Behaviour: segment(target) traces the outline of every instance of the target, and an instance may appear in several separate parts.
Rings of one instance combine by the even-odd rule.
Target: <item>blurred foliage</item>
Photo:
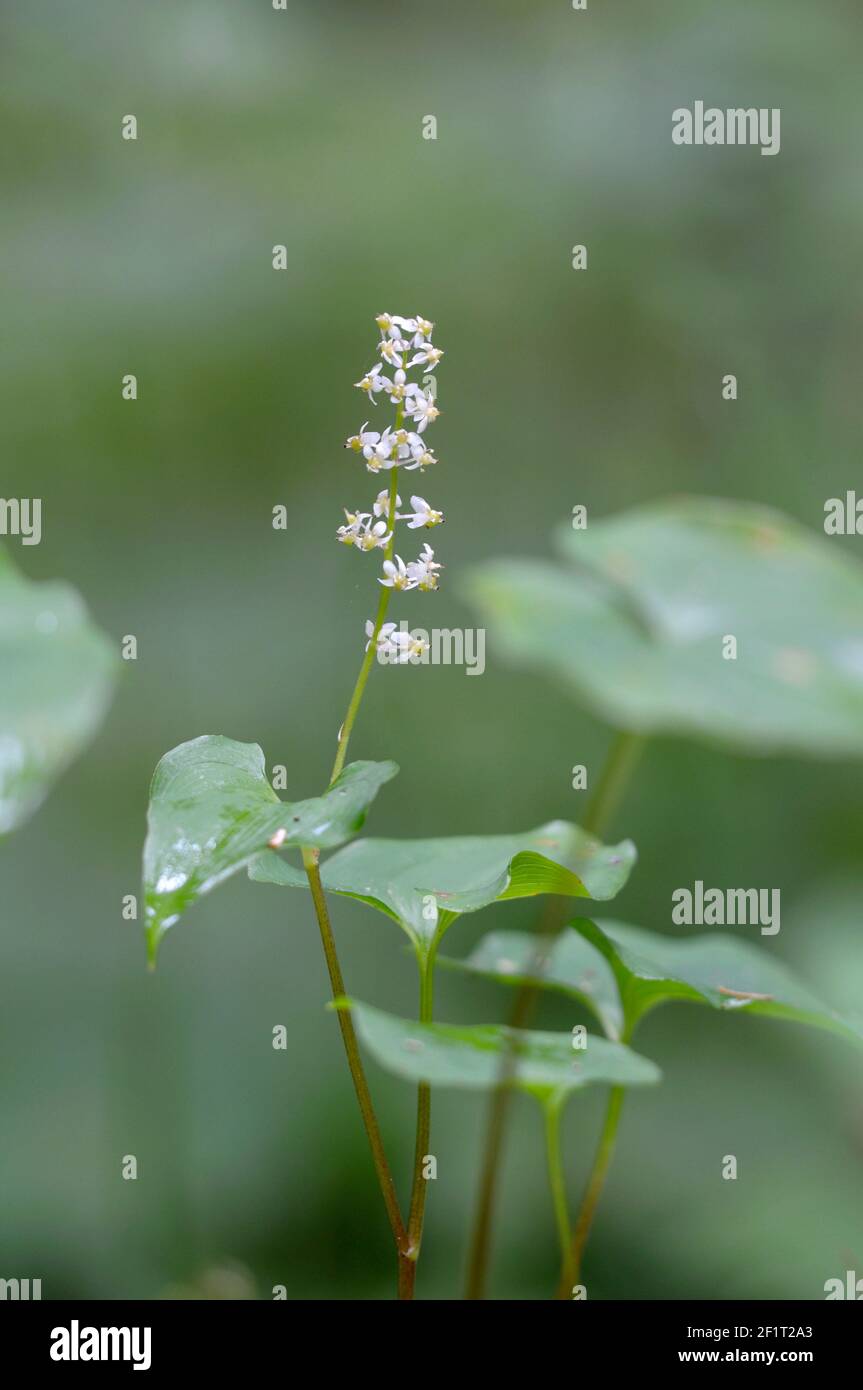
[[[573,1039],[569,1033],[523,1030],[516,1033],[502,1025],[422,1023],[388,1014],[362,1002],[343,998],[335,1003],[351,1012],[364,1045],[384,1068],[405,1080],[440,1087],[488,1091],[499,1086],[502,1066],[514,1048],[518,1063],[512,1073],[510,1085],[535,1097],[543,1107],[557,1110],[571,1093],[593,1084],[632,1086],[655,1084],[661,1077],[656,1065],[619,1043],[595,1034],[576,1061],[573,1054]]]
[[[0,1162],[2,1274],[43,1277],[45,1296],[146,1297],[214,1286],[211,1271],[240,1269],[261,1298],[280,1282],[291,1296],[379,1297],[391,1294],[390,1243],[342,1058],[309,900],[234,881],[196,911],[164,971],[146,976],[138,925],[121,921],[121,896],[138,890],[148,779],[163,751],[204,732],[261,741],[268,762],[287,765],[291,799],[318,794],[325,780],[374,599],[371,567],[331,541],[342,510],[373,495],[340,444],[366,418],[352,384],[371,361],[376,311],[421,312],[436,320],[444,358],[431,501],[447,512],[438,552],[447,567],[432,621],[446,627],[474,621],[456,597],[458,575],[484,556],[545,554],[548,531],[582,502],[595,518],[679,490],[771,504],[817,530],[825,499],[853,486],[863,412],[857,383],[858,265],[863,209],[857,166],[861,16],[853,0],[665,1],[572,11],[562,0],[354,4],[306,0],[279,14],[255,0],[90,0],[72,7],[8,0],[0,15],[4,177],[3,494],[43,497],[43,544],[15,557],[33,579],[66,577],[82,590],[103,630],[138,635],[139,652],[96,748],[70,771],[31,825],[0,851]],[[628,1101],[618,1154],[590,1249],[592,1297],[821,1297],[823,1281],[863,1262],[863,1091],[853,1050],[826,1036],[682,1006],[647,1019],[638,1046],[666,1072],[665,1085]],[[832,1002],[863,977],[859,922],[863,832],[858,765],[747,760],[661,740],[652,745],[612,832],[638,843],[640,862],[614,914],[667,930],[671,889],[693,881],[780,886],[786,908],[775,950]],[[505,669],[491,647],[481,681],[451,667],[374,672],[351,754],[402,765],[369,822],[374,835],[497,834],[582,812],[570,767],[602,759],[607,733],[544,681]],[[538,1131],[521,1099],[504,1187],[493,1291],[504,1297],[544,1297],[554,1285],[556,1255]],[[475,1096],[444,1093],[434,1104],[437,1167],[418,1295],[453,1296],[474,1190],[482,1109]],[[407,1013],[416,970],[387,923],[341,899],[333,915],[351,993]],[[782,154],[672,147],[670,109],[698,98],[782,108]],[[397,1175],[406,1183],[413,1144],[410,1090],[375,1069],[372,1080]],[[508,1000],[496,986],[441,976],[440,1018],[500,1020]],[[589,1161],[603,1096],[573,1102],[565,1121],[573,1196]],[[494,905],[465,925],[464,949],[491,927],[528,928],[535,904]],[[582,1018],[570,1000],[548,998],[536,1026],[567,1029]],[[573,243],[590,246],[588,273],[569,268]],[[739,374],[740,400],[720,400],[724,372]],[[138,143],[119,139],[125,112],[139,117]],[[120,399],[124,373],[138,374],[139,401]],[[739,1156],[738,1182],[719,1179],[725,1153]],[[269,252],[286,243],[290,269],[274,274]],[[140,1159],[136,1184],[119,1177],[125,1153]],[[438,142],[419,138],[427,112],[439,116]],[[288,1025],[288,1053],[270,1047],[276,1023]],[[292,518],[287,534],[269,526],[279,502]],[[415,595],[403,615],[425,622],[430,609]]]
[[[827,538],[797,527],[775,510],[707,499],[682,498],[664,501],[588,526],[583,515],[561,534],[559,546],[570,566],[501,558],[469,572],[467,589],[490,627],[496,649],[520,664],[554,674],[601,719],[623,730],[693,737],[758,755],[781,752],[827,757],[863,756],[863,565],[836,550]]]
[[[38,808],[57,777],[90,740],[105,714],[120,659],[105,635],[93,628],[80,595],[67,584],[31,584],[20,574],[5,550],[0,549],[0,667],[4,676],[0,692],[0,838],[23,824]]]

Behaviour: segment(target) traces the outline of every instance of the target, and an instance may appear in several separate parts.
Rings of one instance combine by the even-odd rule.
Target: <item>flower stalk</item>
[[[397,1249],[401,1251],[407,1244],[406,1232],[399,1207],[392,1175],[389,1167],[362,1062],[353,1023],[349,1011],[339,1008],[337,1014],[349,1068],[373,1158],[384,1202]],[[304,850],[302,856],[318,920],[327,967],[334,999],[344,997],[346,993],[319,871],[317,850]]]
[[[564,1097],[556,1097],[547,1101],[544,1106],[546,1149],[549,1181],[561,1254],[562,1281],[569,1266],[572,1237],[569,1219],[561,1148],[560,1125]]]
[[[602,1131],[594,1161],[576,1221],[574,1232],[563,1254],[561,1276],[556,1297],[561,1300],[573,1297],[573,1287],[579,1283],[583,1254],[613,1155],[625,1091],[624,1087],[616,1086],[611,1088]]]
[[[481,1300],[485,1297],[495,1203],[512,1095],[507,1083],[514,1064],[508,1053],[503,1058],[500,1083],[490,1099],[477,1202],[469,1249],[465,1294],[467,1300]],[[617,807],[643,749],[644,739],[637,735],[620,731],[612,744],[583,819],[583,829],[598,836],[604,832]],[[537,967],[550,942],[565,926],[568,913],[567,900],[549,898],[537,928],[537,945],[534,959]],[[510,1029],[527,1028],[539,995],[538,986],[524,985],[517,992],[509,1022]]]
[[[370,512],[345,512],[345,523],[338,528],[336,539],[363,552],[384,551],[376,616],[366,624],[367,647],[338,737],[331,786],[344,768],[348,746],[375,658],[396,664],[417,663],[428,645],[385,621],[393,591],[437,590],[440,565],[427,543],[416,560],[406,564],[395,551],[396,524],[405,521],[409,530],[430,529],[443,522],[444,516],[418,494],[410,497],[412,511],[400,513],[398,472],[421,471],[437,462],[423,435],[439,414],[433,391],[407,379],[411,368],[436,368],[444,353],[430,342],[434,324],[425,319],[381,314],[376,320],[381,336],[378,346],[381,361],[355,384],[375,404],[375,394],[384,392],[396,408],[395,423],[381,432],[368,429],[368,422],[345,445],[364,459],[368,472],[390,471],[389,486],[379,492]],[[419,1085],[413,1181],[407,1227],[403,1222],[349,1011],[337,1011],[348,1063],[398,1255],[398,1299],[412,1300],[422,1234],[426,1189],[423,1169],[430,1135],[430,1087]],[[320,875],[317,850],[303,850],[303,862],[311,890],[334,998],[346,993]],[[420,1020],[431,1021],[434,949],[421,970]],[[394,369],[391,377],[383,373],[384,364]]]

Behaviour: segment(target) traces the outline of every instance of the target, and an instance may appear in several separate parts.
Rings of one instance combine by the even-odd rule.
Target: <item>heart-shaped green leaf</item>
[[[495,901],[544,894],[567,895],[605,901],[615,896],[627,881],[637,854],[630,840],[608,847],[569,822],[555,821],[523,834],[414,840],[363,839],[335,854],[321,868],[324,889],[364,901],[399,922],[422,955],[457,915],[478,910]],[[306,886],[305,876],[270,852],[254,860],[249,872],[254,879],[289,886]]]
[[[475,974],[512,986],[530,985],[561,992],[585,1004],[593,1011],[608,1037],[619,1040],[623,1026],[623,1013],[614,971],[606,960],[587,939],[572,931],[566,931],[546,940],[535,933],[508,930],[495,930],[482,937],[468,956],[461,960],[449,957],[438,958],[441,965]]]
[[[348,765],[325,795],[294,803],[281,802],[266,777],[264,757],[260,747],[217,736],[203,736],[174,748],[160,760],[152,780],[144,858],[145,915],[149,957],[153,963],[161,937],[196,900],[248,863],[276,836],[280,845],[329,849],[344,842],[361,827],[367,810],[381,786],[398,772],[393,762],[358,762]]]
[[[0,551],[0,798],[0,836],[14,829],[37,809],[51,785],[94,734],[108,706],[120,659],[102,633],[91,623],[81,597],[70,587],[61,583],[33,583],[21,576],[4,551]]]
[[[828,539],[811,534],[780,514],[747,504],[693,498],[654,504],[567,534],[562,545],[572,567],[513,560],[493,562],[472,572],[469,591],[488,621],[494,650],[515,661],[553,671],[603,720],[628,731],[689,735],[760,754],[784,751],[820,756],[863,753],[863,566]]]
[[[591,1034],[584,1037],[584,1046],[575,1048],[572,1034],[508,1029],[505,1025],[458,1025],[438,1023],[422,1024],[388,1014],[358,1001],[340,999],[335,1005],[350,1009],[362,1041],[383,1068],[408,1081],[446,1087],[486,1091],[501,1085],[501,1080],[535,1096],[544,1103],[557,1103],[571,1092],[592,1084],[624,1086],[654,1084],[662,1077],[655,1064],[618,1043]]]
[[[718,933],[675,939],[610,920],[575,919],[568,929],[546,944],[530,933],[498,930],[484,936],[465,960],[442,957],[441,964],[510,985],[528,984],[568,994],[592,1008],[609,1038],[630,1037],[637,1021],[654,1006],[677,999],[701,1003],[726,1011],[741,1011],[785,1019],[828,1030],[853,1041],[863,1041],[863,1021],[844,1017],[826,1006],[794,978],[786,966],[752,943]]]
[[[625,1018],[624,1036],[629,1037],[637,1021],[658,1004],[677,999],[699,1002],[727,1011],[741,1011],[798,1022],[831,1032],[857,1043],[863,1042],[863,1021],[843,1017],[823,1004],[780,961],[748,942],[724,933],[680,938],[667,937],[610,920],[591,921],[581,918],[571,924],[603,956],[615,973]]]

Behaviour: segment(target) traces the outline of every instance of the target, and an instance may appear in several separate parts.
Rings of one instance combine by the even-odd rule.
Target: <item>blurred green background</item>
[[[675,490],[767,501],[820,530],[824,501],[858,482],[861,193],[859,162],[861,13],[852,0],[594,1],[583,15],[563,0],[361,4],[295,0],[280,14],[265,0],[84,0],[74,6],[6,0],[2,9],[4,495],[44,498],[42,546],[12,552],[30,576],[75,582],[105,630],[139,637],[103,735],[0,856],[0,1276],[42,1277],[44,1297],[271,1296],[390,1297],[394,1280],[389,1236],[341,1052],[308,899],[236,879],[200,906],[165,943],[156,977],[147,977],[139,926],[121,921],[121,896],[137,891],[149,776],[164,750],[202,732],[258,741],[300,797],[323,787],[375,598],[375,561],[333,543],[342,507],[367,505],[377,487],[341,446],[367,416],[352,384],[374,359],[375,312],[422,313],[437,321],[441,418],[431,433],[442,462],[420,488],[448,517],[435,546],[446,567],[440,595],[409,595],[396,614],[428,627],[471,624],[458,577],[477,557],[545,553],[550,530],[581,501],[598,517]],[[863,1094],[858,1057],[831,1037],[685,1006],[647,1020],[638,1047],[667,1071],[661,1090],[631,1097],[586,1268],[591,1297],[823,1297],[824,1279],[863,1269]],[[654,742],[612,831],[634,837],[642,859],[613,915],[668,930],[671,888],[692,883],[780,886],[784,928],[769,943],[839,1005],[859,1009],[863,984],[860,767],[728,757],[688,743]],[[599,765],[610,735],[544,679],[502,669],[491,649],[482,680],[451,667],[374,672],[351,755],[396,758],[403,771],[373,807],[372,834],[504,832],[582,813],[570,768]],[[459,1293],[485,1106],[471,1094],[440,1094],[433,1105],[434,1184],[417,1295],[442,1299]],[[503,1298],[548,1296],[557,1270],[538,1114],[519,1100],[502,1196],[492,1291]],[[346,979],[355,995],[403,1013],[415,1008],[415,971],[395,925],[342,899],[333,908]],[[782,152],[673,147],[670,110],[695,101],[782,108]],[[393,1163],[404,1187],[412,1154],[413,1093],[369,1064]],[[492,1021],[510,1006],[504,992],[446,974],[439,986],[440,1017]],[[595,1142],[603,1095],[571,1103],[565,1131],[574,1200]],[[493,925],[527,926],[536,906],[515,902],[462,921],[447,943],[458,954]],[[542,1019],[554,1028],[580,1021],[567,1001],[546,1000]],[[740,378],[738,403],[720,400],[726,371]],[[722,1155],[738,1156],[739,1181],[720,1180]],[[139,401],[121,400],[121,376],[138,375]],[[569,266],[576,242],[589,245],[588,273]],[[138,116],[138,142],[120,140],[124,114]],[[288,271],[271,270],[273,244],[287,244]],[[121,1158],[138,1157],[139,1181],[122,1181]],[[288,506],[290,530],[271,529],[275,504]],[[288,1025],[288,1052],[270,1047],[276,1023]],[[438,141],[421,139],[423,115],[437,115]]]

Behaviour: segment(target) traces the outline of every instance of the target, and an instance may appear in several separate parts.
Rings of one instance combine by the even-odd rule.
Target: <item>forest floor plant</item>
[[[362,456],[370,473],[389,473],[388,486],[380,491],[370,512],[345,512],[346,522],[338,530],[338,539],[363,551],[381,549],[384,555],[376,617],[366,625],[366,651],[339,735],[330,788],[343,769],[350,738],[374,659],[384,656],[403,664],[422,655],[425,644],[385,620],[393,591],[437,590],[439,565],[429,544],[407,565],[395,551],[396,524],[405,521],[409,529],[430,529],[444,520],[419,494],[410,496],[412,512],[402,513],[398,485],[399,473],[423,469],[438,462],[423,435],[439,414],[434,395],[407,377],[411,370],[421,368],[427,373],[437,367],[444,353],[430,341],[434,325],[422,317],[409,318],[382,313],[376,320],[381,335],[378,348],[380,358],[356,384],[374,405],[376,395],[384,392],[395,409],[395,422],[381,431],[369,431],[366,424],[345,445]],[[398,1254],[399,1298],[412,1298],[422,1235],[426,1185],[421,1173],[430,1127],[430,1092],[427,1084],[419,1087],[414,1169],[407,1226],[403,1223],[362,1063],[350,1010],[339,1009],[338,1017],[352,1078],[369,1141]],[[302,856],[314,903],[334,998],[345,998],[345,990],[320,875],[318,849],[303,849]],[[422,982],[420,1020],[431,1020],[432,998],[431,972],[427,972]],[[393,371],[385,376],[384,365]]]
[[[552,674],[582,705],[619,730],[582,824],[603,833],[648,734],[706,740],[740,753],[859,757],[863,751],[863,686],[859,644],[852,635],[863,623],[863,571],[858,563],[772,509],[725,500],[683,498],[646,505],[587,527],[561,527],[556,541],[564,566],[518,558],[491,561],[471,572],[467,592],[489,624],[496,650],[517,664]],[[693,998],[717,1007],[794,1018],[860,1041],[861,1024],[841,1019],[790,978],[781,965],[742,943],[711,936],[676,941],[617,924],[575,922],[569,924],[596,944],[613,966],[622,1014],[604,1017],[611,1035],[629,1041],[639,1016],[630,998],[645,961],[654,960],[657,980],[667,973],[667,994],[652,998]],[[564,925],[567,915],[559,903],[540,917],[535,941],[497,932],[460,965],[511,983],[516,963],[526,976],[511,1010],[511,1024],[524,1025],[542,988],[571,989],[575,998],[580,953]],[[500,1089],[492,1099],[470,1246],[466,1298],[482,1298],[486,1290],[494,1203],[505,1143],[509,1094]],[[613,1088],[562,1275],[558,1296],[570,1298],[613,1154],[624,1095]],[[599,926],[640,954],[632,973]],[[495,952],[508,961],[505,974],[494,966]]]
[[[469,1244],[465,1298],[474,1301],[484,1298],[487,1283],[495,1205],[513,1092],[510,1082],[512,1060],[506,1059],[502,1065],[499,1084],[490,1098],[476,1206]],[[643,749],[644,740],[633,734],[618,733],[613,740],[604,768],[582,819],[582,826],[590,834],[603,835],[616,810]],[[569,1237],[563,1259],[561,1285],[569,1287],[576,1282],[571,1265],[578,1266],[611,1154],[602,1162],[597,1156],[596,1173],[590,1183],[576,1223],[575,1254],[567,1254],[573,1239]],[[550,898],[536,923],[536,946],[527,970],[533,981],[541,977],[543,962],[554,939],[567,925],[568,905],[565,899]],[[509,1027],[522,1030],[528,1025],[541,995],[539,983],[525,983],[519,988],[510,1012]],[[612,1089],[608,1105],[608,1116],[619,1112],[616,1089]]]
[[[827,1009],[768,955],[730,937],[663,938],[616,922],[568,917],[566,899],[612,900],[625,885],[637,859],[631,840],[607,846],[600,839],[642,744],[635,730],[619,734],[582,826],[556,820],[522,833],[420,839],[353,839],[380,788],[399,771],[393,762],[346,762],[348,748],[373,664],[412,666],[427,657],[427,641],[387,617],[393,592],[436,591],[441,567],[428,543],[407,564],[396,549],[396,528],[423,532],[442,523],[444,516],[417,493],[403,512],[398,477],[435,465],[426,432],[439,413],[431,374],[441,360],[428,320],[383,314],[377,317],[379,361],[355,384],[372,401],[385,394],[395,411],[393,422],[380,431],[364,427],[346,442],[371,474],[389,476],[368,511],[347,512],[336,538],[354,549],[382,554],[376,614],[365,626],[366,647],[341,729],[328,786],[320,796],[286,803],[272,790],[260,747],[209,734],[181,745],[161,758],[151,786],[144,868],[146,936],[151,967],[163,935],[203,895],[243,868],[254,881],[308,891],[314,906],[346,1057],[396,1249],[398,1298],[412,1299],[422,1244],[427,1188],[438,1163],[430,1151],[431,1093],[434,1085],[493,1093],[491,1121],[471,1263],[470,1297],[482,1294],[508,1094],[515,1088],[533,1096],[542,1109],[551,1204],[560,1250],[560,1297],[582,1297],[581,1256],[612,1153],[625,1087],[655,1084],[660,1070],[627,1045],[641,1016],[662,1001],[682,999],[809,1023],[860,1042],[863,1028]],[[330,916],[332,895],[355,899],[393,919],[410,940],[420,973],[418,1018],[399,1018],[347,996]],[[409,1203],[403,1215],[362,1060],[361,1045],[386,1069],[416,1086],[416,1127]],[[560,1134],[562,1108],[573,1092],[597,1084],[610,1087],[606,1120],[584,1201],[574,1226],[570,1221]],[[447,1024],[433,1019],[435,971],[439,963],[519,988],[511,1024]],[[460,917],[498,902],[539,895],[549,900],[539,933],[491,932],[465,960],[446,960],[438,952],[445,934]],[[563,1034],[527,1028],[539,989],[561,991],[597,1017],[606,1037],[578,1025]],[[524,621],[517,642],[546,644],[545,627],[557,620],[566,586],[552,579],[558,601],[506,603],[506,621]],[[573,644],[568,622],[551,645],[569,661]],[[613,635],[628,610],[623,605],[602,616]],[[525,572],[507,564],[503,582],[520,584]],[[302,869],[283,856],[291,849],[300,851]],[[716,684],[714,671],[704,665],[706,689]],[[423,386],[408,377],[417,368],[425,374]],[[580,595],[575,612],[583,618],[586,603]],[[654,681],[661,665],[650,652]],[[681,642],[676,640],[672,659],[681,660]]]

